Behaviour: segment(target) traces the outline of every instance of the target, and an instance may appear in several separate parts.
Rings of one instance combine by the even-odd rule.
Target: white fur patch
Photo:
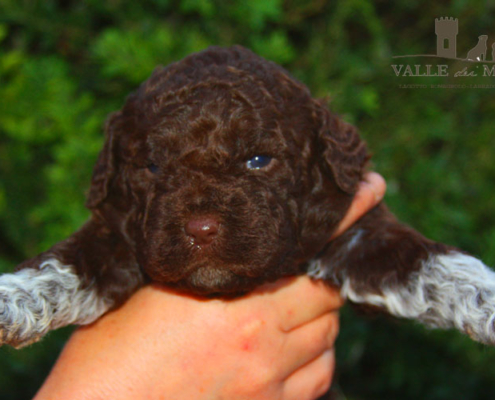
[[[80,279],[75,273],[72,266],[62,265],[57,259],[52,259],[41,264],[39,270],[31,269],[24,269],[17,272],[0,276],[0,344],[10,344],[16,347],[22,347],[38,340],[50,330],[71,324],[88,324],[96,320],[110,308],[111,304],[98,296],[95,288],[89,287],[83,289]]]
[[[362,235],[363,237],[364,231],[363,229],[358,229],[351,239],[347,245],[347,251],[351,251],[361,240]]]
[[[309,264],[307,270],[307,274],[311,277],[315,279],[322,279],[324,280],[329,278],[329,268],[327,268],[323,267],[321,261],[318,259],[314,259],[309,262]]]
[[[380,288],[383,294],[361,293],[355,292],[349,279],[344,279],[342,294],[353,302],[370,304],[387,309],[391,314],[401,317],[415,319],[434,327],[449,328],[454,327],[466,333],[474,339],[484,343],[495,344],[495,273],[476,258],[457,252],[452,252],[445,255],[432,255],[424,264],[420,271],[412,275],[407,287],[398,287],[392,284]]]

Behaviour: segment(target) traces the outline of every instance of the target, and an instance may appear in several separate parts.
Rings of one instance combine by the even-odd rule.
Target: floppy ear
[[[360,138],[356,129],[329,111],[323,100],[312,100],[313,129],[313,148],[307,164],[310,165],[309,178],[310,185],[302,204],[303,209],[301,221],[301,259],[307,259],[322,250],[331,234],[345,214],[352,201],[354,195],[365,170],[365,166],[369,158],[365,142]]]
[[[86,204],[88,208],[93,209],[97,207],[107,196],[110,183],[115,174],[116,168],[116,162],[114,153],[116,144],[116,132],[118,128],[122,113],[119,111],[112,114],[107,120],[105,126],[105,143],[103,148],[99,155],[97,162],[94,168],[91,184]]]
[[[360,137],[356,128],[342,120],[338,116],[331,113],[326,107],[323,100],[317,100],[319,116],[321,123],[318,133],[318,143],[322,150],[322,155],[323,159],[322,166],[330,172],[339,188],[344,192],[350,194],[355,194],[358,183],[362,179],[366,164],[370,157],[368,153],[366,144]]]

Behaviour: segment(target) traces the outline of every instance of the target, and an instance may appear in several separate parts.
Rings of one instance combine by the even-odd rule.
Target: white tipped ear
[[[364,303],[384,308],[393,315],[418,320],[432,327],[449,328],[455,328],[467,334],[474,340],[488,344],[495,345],[495,273],[476,258],[456,251],[441,255],[431,255],[423,264],[420,270],[412,274],[406,285],[401,286],[386,283],[380,288],[382,293],[356,293],[350,280],[345,280],[342,289],[343,295],[356,303]]]

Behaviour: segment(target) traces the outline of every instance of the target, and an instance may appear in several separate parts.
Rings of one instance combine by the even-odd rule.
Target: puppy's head
[[[95,169],[88,204],[97,218],[103,220],[129,247],[143,269],[154,281],[172,284],[199,294],[224,294],[245,292],[263,282],[299,272],[306,261],[315,256],[324,246],[348,207],[362,174],[367,157],[366,149],[354,129],[329,113],[322,102],[311,98],[309,90],[291,77],[281,68],[240,47],[212,48],[164,68],[160,68],[128,98],[122,110],[109,117],[106,129],[106,142]]]

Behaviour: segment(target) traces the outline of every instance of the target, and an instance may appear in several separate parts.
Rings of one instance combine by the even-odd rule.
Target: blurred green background
[[[328,96],[334,110],[359,127],[374,153],[374,167],[388,180],[387,202],[399,217],[430,237],[462,248],[495,266],[495,189],[495,102],[494,89],[401,89],[399,83],[442,83],[493,84],[495,78],[396,78],[390,64],[405,63],[426,63],[426,59],[391,59],[394,54],[435,54],[434,19],[448,15],[459,19],[458,56],[464,56],[482,34],[489,35],[489,47],[495,38],[495,2],[458,0],[454,1],[278,0],[227,1],[215,0],[102,0],[74,1],[0,0],[0,271],[8,271],[25,258],[33,256],[77,229],[89,215],[83,205],[95,159],[103,141],[102,128],[106,115],[121,106],[127,94],[149,75],[157,64],[166,64],[213,44],[222,45],[241,44],[282,65],[310,87],[316,96]],[[495,350],[472,342],[456,332],[429,331],[415,324],[384,318],[365,319],[346,307],[338,347],[338,370],[335,387],[342,399],[495,399]],[[31,398],[49,370],[71,329],[64,329],[51,334],[44,341],[19,351],[0,347],[0,400]],[[442,61],[452,67],[464,65],[460,62]]]

